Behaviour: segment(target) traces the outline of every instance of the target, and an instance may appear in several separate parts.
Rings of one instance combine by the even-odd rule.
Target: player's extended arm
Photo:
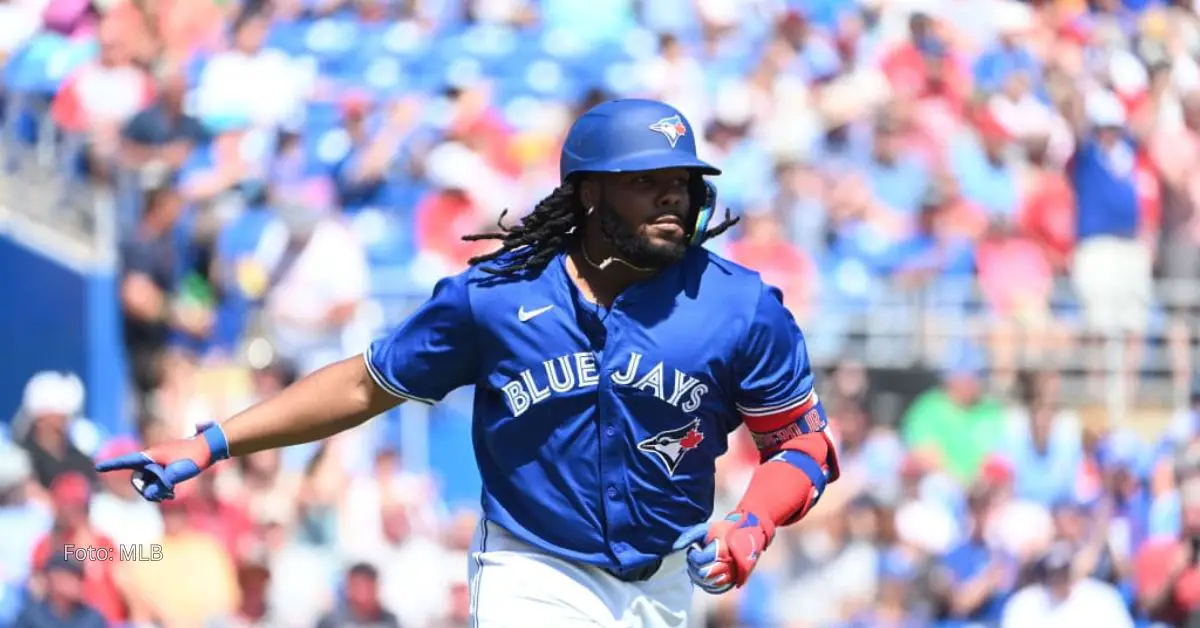
[[[134,484],[146,499],[156,501],[173,497],[175,485],[197,475],[217,461],[230,457],[320,440],[359,425],[371,418],[398,405],[402,399],[383,390],[371,377],[361,355],[327,366],[299,380],[275,396],[258,403],[224,422],[206,427],[195,437],[167,442],[141,452],[99,462],[96,469],[102,472],[128,468],[134,471]]]

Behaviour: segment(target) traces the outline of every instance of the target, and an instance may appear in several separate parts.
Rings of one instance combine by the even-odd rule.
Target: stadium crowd
[[[541,0],[157,0],[0,0],[5,140],[15,155],[53,129],[64,176],[101,190],[118,219],[122,270],[120,293],[132,391],[127,430],[111,434],[81,415],[85,390],[75,375],[45,371],[32,378],[0,451],[0,626],[466,626],[468,547],[478,520],[470,483],[451,491],[447,475],[473,466],[464,430],[415,472],[399,453],[394,416],[322,444],[224,462],[160,506],[144,503],[119,473],[96,477],[90,461],[191,432],[329,362],[350,354],[481,248],[460,235],[494,228],[505,209],[516,219],[556,185],[558,144],[574,116],[599,100],[633,93],[667,100],[689,114],[706,159],[722,167],[719,195],[745,220],[716,248],[781,287],[825,372],[820,383],[844,473],[809,519],[780,533],[747,588],[720,598],[696,597],[711,626],[1126,626],[1200,623],[1200,386],[1190,385],[1200,232],[1200,20],[1190,2],[1143,0]],[[1158,442],[1087,428],[1056,372],[1077,352],[1104,338],[1126,343],[1124,374],[1135,389],[1149,331],[1166,337],[1173,378],[1192,400]],[[874,384],[850,343],[866,326],[895,324],[913,311],[878,310],[880,295],[918,295],[922,320],[941,330],[960,325],[969,345],[928,345],[943,382],[919,396],[895,421],[880,420],[868,402]],[[717,512],[734,504],[757,458],[740,431],[721,465]],[[119,548],[113,561],[77,560],[66,546]],[[464,424],[470,408],[456,397],[434,421]],[[1152,278],[1181,282],[1173,296],[1154,293]]]

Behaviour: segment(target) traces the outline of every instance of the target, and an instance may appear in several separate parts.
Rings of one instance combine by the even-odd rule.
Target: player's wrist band
[[[201,434],[206,442],[210,451],[212,461],[214,462],[230,458],[228,440],[219,423],[206,428]]]
[[[779,461],[789,464],[803,472],[812,483],[814,490],[812,504],[816,502],[824,492],[828,481],[828,476],[820,464],[810,456],[801,452],[790,450],[784,450],[772,457],[769,461]]]

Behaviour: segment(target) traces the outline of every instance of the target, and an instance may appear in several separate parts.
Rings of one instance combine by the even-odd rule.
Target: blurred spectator
[[[1043,134],[1030,138],[1025,144],[1028,167],[1022,187],[1024,191],[1019,217],[1020,230],[1022,235],[1038,245],[1055,276],[1065,276],[1068,272],[1075,236],[1075,203],[1073,190],[1059,163],[1053,159],[1050,135]]]
[[[826,246],[827,229],[826,184],[817,171],[816,164],[810,161],[787,161],[777,166],[776,178],[779,182],[780,189],[773,205],[779,213],[785,231],[782,235],[802,251],[815,258],[822,257]]]
[[[414,529],[409,512],[410,506],[402,496],[392,496],[381,507],[382,529],[385,545],[373,554],[379,565],[379,589],[388,609],[394,613],[403,626],[434,626],[449,606],[450,573],[464,569],[464,564],[451,561],[449,555],[434,539]],[[425,570],[413,570],[412,565],[428,565]]]
[[[959,139],[951,148],[948,159],[964,196],[984,211],[990,219],[1014,219],[1017,210],[1018,194],[1016,166],[1010,155],[1012,135],[991,113],[983,113],[975,119],[975,133]]]
[[[989,515],[985,527],[985,534],[988,541],[994,548],[1015,560],[1020,567],[1026,566],[1048,547],[1053,538],[1054,530],[1052,517],[1048,508],[1036,502],[1019,497],[1014,493],[1013,468],[1007,461],[997,456],[991,456],[982,466],[979,477],[971,490],[987,493],[989,503]]]
[[[962,481],[968,481],[975,476],[986,456],[998,447],[1004,428],[1003,408],[1000,403],[986,395],[982,389],[980,357],[972,349],[965,349],[953,358],[944,373],[943,385],[921,394],[909,407],[901,421],[905,443],[920,455],[928,457],[947,472]]]
[[[899,496],[899,481],[898,472],[906,455],[903,446],[895,432],[888,428],[872,425],[867,409],[857,400],[850,398],[841,398],[826,406],[831,411],[832,419],[831,430],[836,437],[838,455],[843,479],[848,479],[847,485],[858,485],[876,496],[891,499]]]
[[[120,289],[125,328],[124,335],[135,389],[144,394],[152,391],[162,384],[164,376],[164,353],[173,334],[177,332],[187,337],[202,338],[208,334],[212,324],[212,315],[206,303],[185,294],[176,268],[181,255],[174,232],[181,210],[181,199],[174,189],[161,182],[146,192],[145,212],[137,229],[122,244],[122,274]]]
[[[306,199],[288,198],[275,208],[276,217],[265,229],[254,253],[264,297],[260,332],[264,334],[280,357],[296,365],[300,376],[349,355],[343,344],[343,336],[366,295],[368,274],[365,251],[353,232],[325,208],[306,205]]]
[[[32,562],[29,550],[50,528],[53,520],[52,513],[42,502],[33,498],[38,489],[29,457],[22,449],[10,443],[0,443],[0,529],[5,531],[0,537],[0,624],[9,624],[24,605],[27,596],[26,583],[31,574]]]
[[[253,529],[251,517],[243,505],[227,499],[218,493],[217,480],[219,473],[209,473],[196,480],[189,489],[186,506],[187,528],[192,531],[208,533],[221,542],[231,556],[239,556],[250,541]]]
[[[42,567],[42,577],[45,583],[45,595],[39,600],[31,601],[21,613],[14,624],[16,628],[103,628],[111,622],[89,605],[86,595],[85,564],[71,555],[56,555]]]
[[[1072,570],[1072,556],[1076,550],[1067,544],[1056,544],[1039,563],[1035,582],[1017,591],[1004,611],[1001,626],[1005,628],[1046,627],[1073,625],[1116,628],[1133,627],[1134,623],[1119,593],[1108,583],[1076,575]]]
[[[43,371],[34,375],[25,386],[22,404],[22,416],[14,427],[16,439],[28,454],[38,481],[46,489],[60,476],[67,473],[79,473],[90,479],[96,478],[91,457],[83,453],[72,438],[72,425],[83,408],[83,385],[76,376],[50,371]]]
[[[256,526],[255,536],[261,543],[260,547],[251,549],[250,556],[258,560],[256,553],[261,550],[266,565],[271,575],[268,585],[267,603],[276,621],[283,625],[311,625],[317,617],[328,610],[333,602],[332,593],[338,581],[339,562],[327,551],[302,542],[298,533],[296,510],[294,503],[280,496],[259,500],[253,514]]]
[[[162,559],[157,561],[140,561],[123,564],[125,578],[133,595],[131,612],[135,620],[156,622],[162,625],[185,625],[200,626],[210,619],[229,616],[236,611],[239,603],[239,592],[234,559],[219,539],[210,533],[198,530],[189,525],[187,495],[180,495],[177,499],[161,502],[164,533],[160,542]],[[198,587],[179,586],[184,582],[205,583]]]
[[[1137,148],[1127,134],[1125,109],[1119,99],[1109,91],[1090,94],[1084,103],[1086,122],[1080,121],[1080,143],[1068,169],[1077,204],[1077,244],[1071,274],[1089,330],[1100,338],[1117,340],[1125,345],[1125,361],[1121,372],[1128,378],[1141,358],[1140,339],[1146,328],[1151,298],[1151,252],[1143,238],[1146,226],[1140,212],[1137,167]],[[1104,364],[1102,360],[1093,360],[1092,364]]]
[[[784,228],[776,214],[768,210],[759,210],[744,217],[741,238],[728,246],[729,259],[762,273],[763,280],[780,289],[783,294],[785,304],[801,325],[811,320],[816,306],[819,286],[816,266],[807,253],[787,240]]]
[[[1111,509],[1102,504],[1092,509],[1076,501],[1064,500],[1054,507],[1053,511],[1056,542],[1072,549],[1075,553],[1072,559],[1071,569],[1075,577],[1085,577],[1112,584],[1121,582],[1124,578],[1127,565],[1118,565],[1109,536]]]
[[[1146,470],[1146,450],[1140,439],[1128,429],[1113,430],[1102,440],[1094,454],[1094,463],[1099,472],[1101,493],[1098,504],[1107,510],[1110,545],[1118,569],[1122,570],[1133,560],[1134,550],[1145,542],[1149,533],[1150,495],[1145,482]]]
[[[926,166],[903,149],[901,121],[893,114],[884,114],[879,117],[875,124],[875,132],[870,159],[865,168],[869,186],[875,198],[887,208],[909,218],[916,216],[929,186],[929,172]]]
[[[151,103],[155,88],[152,80],[145,71],[134,64],[133,55],[120,22],[109,20],[102,22],[98,33],[100,53],[96,61],[76,69],[56,94],[51,112],[56,122],[61,128],[77,137],[83,146],[89,167],[98,181],[106,181],[118,156],[120,131],[132,117]]]
[[[683,111],[687,111],[690,119],[698,121],[708,120],[710,104],[706,88],[707,79],[703,68],[696,58],[687,54],[683,44],[673,35],[664,33],[658,36],[658,55],[639,67],[640,81],[645,87],[650,97],[668,99]]]
[[[869,606],[877,591],[878,568],[881,558],[875,543],[882,523],[878,506],[869,498],[864,497],[854,501],[843,511],[825,519],[822,526],[797,539],[798,545],[794,556],[795,576],[784,584],[777,601],[777,613],[781,623],[788,624],[801,621],[827,625],[846,620]]]
[[[9,57],[38,32],[42,25],[42,21],[38,12],[38,2],[8,0],[0,4],[0,68],[4,67]]]
[[[340,99],[339,107],[342,127],[349,145],[343,156],[336,164],[333,171],[336,184],[339,205],[349,211],[388,205],[388,178],[402,152],[404,145],[417,126],[418,103],[409,98],[379,110],[371,95],[361,92],[351,92]]]
[[[369,625],[385,628],[399,628],[400,624],[395,615],[383,608],[380,597],[378,571],[372,566],[365,563],[357,563],[348,570],[345,581],[345,595],[344,606],[324,616],[317,624],[318,628],[351,628],[356,626]]]
[[[985,535],[991,518],[996,512],[993,492],[981,487],[969,496],[968,503],[969,536],[963,543],[952,550],[941,559],[935,582],[941,595],[945,618],[938,624],[946,628],[954,626],[969,626],[976,623],[993,623],[1000,620],[1006,600],[1016,585],[1018,574],[1015,559],[992,545]]]
[[[150,543],[160,538],[162,534],[162,519],[157,507],[140,496],[132,485],[132,471],[119,471],[104,474],[99,478],[102,490],[93,495],[90,506],[90,521],[98,532],[112,539],[119,546]],[[142,448],[136,440],[125,436],[113,440],[104,445],[97,454],[98,460],[135,453]]]
[[[199,121],[184,111],[184,101],[187,89],[186,78],[180,70],[168,70],[158,81],[158,93],[154,102],[130,118],[122,129],[121,165],[140,176],[135,177],[137,182],[159,179],[182,168],[193,151],[208,140],[208,133]]]
[[[963,63],[947,46],[938,33],[934,19],[929,14],[915,11],[908,16],[908,39],[895,47],[882,58],[880,66],[895,90],[900,94],[910,97],[920,97],[944,91],[957,105],[962,103],[969,83]]]
[[[879,591],[875,604],[870,608],[865,610],[846,624],[846,628],[863,628],[885,626],[892,628],[912,628],[928,625],[929,619],[920,607],[919,593],[914,585],[919,575],[918,565],[900,551],[893,550],[886,553],[881,557]]]
[[[270,15],[261,8],[248,7],[238,17],[232,29],[233,48],[216,55],[205,64],[196,89],[196,114],[208,124],[220,130],[247,124],[268,128],[275,127],[299,108],[306,89],[298,70],[289,57],[280,51],[264,48],[269,26]]]
[[[1040,62],[1027,44],[1026,36],[1034,25],[1032,13],[1022,5],[1009,4],[1010,9],[1004,13],[996,26],[997,34],[996,42],[981,53],[974,63],[972,70],[976,88],[987,93],[994,93],[1002,90],[1007,84],[1008,79],[1016,75],[1023,75],[1023,80],[1034,79],[1040,72]]]
[[[272,204],[279,204],[303,197],[311,204],[322,207],[333,207],[335,203],[333,183],[328,174],[327,169],[305,145],[303,117],[299,116],[294,119],[289,119],[277,129],[273,151],[264,151],[267,192],[267,201]]]
[[[46,566],[68,554],[68,547],[80,548],[86,551],[90,548],[107,551],[109,556],[119,556],[117,547],[110,538],[96,530],[90,523],[89,514],[92,492],[87,478],[76,472],[68,472],[57,477],[50,486],[50,497],[54,512],[54,526],[32,548],[32,563],[35,570],[44,570]],[[103,615],[108,622],[119,623],[129,617],[126,596],[117,579],[117,560],[88,560],[83,563],[82,597],[85,602]],[[50,584],[43,579],[35,579],[30,583],[34,592],[44,592]]]
[[[1081,435],[1078,422],[1062,415],[1051,400],[1035,399],[1024,417],[1017,417],[1009,424],[1006,436],[999,451],[1010,464],[1014,473],[1016,496],[1049,506],[1074,495],[1075,485],[1083,454],[1080,443]]]
[[[91,1],[83,0],[51,0],[45,3],[42,18],[46,30],[70,38],[83,38],[96,35],[97,28],[102,22],[99,7]]]
[[[240,593],[240,602],[238,608],[230,617],[211,620],[205,624],[206,628],[266,628],[270,626],[282,625],[271,607],[268,595],[271,573],[264,561],[253,558],[248,558],[239,562],[237,568],[237,581]]]
[[[432,150],[427,161],[426,175],[434,187],[417,206],[414,221],[416,241],[422,252],[422,267],[442,273],[465,268],[470,257],[491,249],[491,244],[462,241],[461,234],[494,229],[492,217],[484,208],[476,184],[480,177],[486,177],[487,167],[480,156],[458,143],[444,143]]]
[[[1195,368],[1188,350],[1196,331],[1187,319],[1196,312],[1186,286],[1200,279],[1200,212],[1195,211],[1200,204],[1200,92],[1193,91],[1183,95],[1179,104],[1179,125],[1171,125],[1160,116],[1155,135],[1151,138],[1150,152],[1154,165],[1162,179],[1162,221],[1159,265],[1163,279],[1172,282],[1165,286],[1163,298],[1172,317],[1169,330],[1174,370],[1177,375],[1185,375]]]
[[[913,230],[908,236],[896,242],[884,256],[884,266],[900,288],[914,291],[929,287],[945,287],[944,296],[949,297],[951,301],[961,303],[961,299],[951,296],[963,292],[974,269],[974,245],[962,228],[964,211],[970,211],[948,194],[953,190],[934,185],[928,189],[919,201],[919,209],[913,217]],[[931,304],[931,310],[942,304],[939,298],[939,303]]]
[[[1182,531],[1178,538],[1149,540],[1140,550],[1136,558],[1134,581],[1139,609],[1153,620],[1173,625],[1183,625],[1200,609],[1200,481],[1191,479],[1179,487],[1182,518]]]
[[[1034,363],[1041,363],[1061,352],[1062,341],[1055,342],[1062,335],[1055,328],[1051,303],[1054,284],[1053,272],[1037,244],[1019,234],[1010,216],[995,217],[977,248],[977,259],[979,286],[994,318],[989,346],[995,367],[994,380],[1005,389],[1015,383],[1019,355]],[[1060,351],[1051,353],[1057,347]]]

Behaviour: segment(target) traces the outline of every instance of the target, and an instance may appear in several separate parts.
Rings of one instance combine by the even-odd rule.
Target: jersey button
[[[613,487],[609,487],[607,491],[607,495],[610,499],[612,498],[616,498],[617,494],[617,490]]]
[[[616,432],[615,428],[611,426],[610,426],[605,429],[605,434],[610,437],[614,436]]]

